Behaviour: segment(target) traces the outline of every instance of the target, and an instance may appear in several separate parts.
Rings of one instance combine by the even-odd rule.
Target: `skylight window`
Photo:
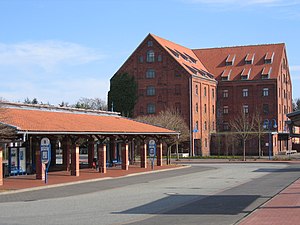
[[[229,80],[230,79],[230,75],[232,70],[231,69],[229,70],[230,69],[225,69],[221,75],[221,79],[222,81]]]
[[[197,60],[192,57],[188,54],[184,52],[184,54],[188,57],[191,62],[195,64],[197,61]]]
[[[174,50],[169,48],[169,47],[166,46],[166,47],[175,57],[179,58],[179,54]]]
[[[261,74],[262,79],[269,79],[272,71],[272,67],[267,68],[265,67],[264,67]]]
[[[176,53],[181,56],[184,60],[188,61],[188,57],[177,50],[175,48]]]
[[[235,57],[235,53],[234,55],[228,55],[227,59],[226,60],[226,66],[229,66],[234,64]]]
[[[253,64],[254,60],[255,53],[248,53],[245,59],[245,64]]]
[[[185,64],[184,64],[193,74],[197,75],[197,72],[198,70],[191,67]]]
[[[265,64],[272,64],[274,56],[274,52],[267,52],[264,59]]]
[[[251,68],[244,68],[241,74],[241,79],[244,80],[248,80],[251,72]]]

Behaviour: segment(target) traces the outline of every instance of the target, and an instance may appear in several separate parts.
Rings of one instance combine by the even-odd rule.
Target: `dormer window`
[[[241,74],[241,80],[248,80],[250,75],[251,69],[252,68],[244,68]]]
[[[269,79],[271,74],[272,68],[272,67],[267,68],[265,67],[264,67],[261,74],[262,79]]]
[[[197,61],[197,60],[192,57],[188,54],[184,52],[184,56],[185,54],[191,62],[195,64]]]
[[[226,60],[226,64],[225,62],[226,66],[230,66],[234,64],[235,57],[235,53],[234,55],[228,55],[227,59]]]
[[[267,64],[272,64],[274,55],[274,52],[267,52],[264,59],[264,63]]]
[[[169,48],[169,47],[166,46],[166,47],[175,57],[179,58],[179,54],[174,50]]]
[[[224,81],[229,80],[230,79],[230,75],[232,70],[231,69],[229,70],[230,69],[225,69],[221,75],[221,80]]]
[[[245,64],[253,64],[254,60],[255,53],[248,53],[245,59]]]
[[[197,75],[197,69],[195,68],[193,68],[189,66],[184,63],[183,63],[189,70],[191,73]]]

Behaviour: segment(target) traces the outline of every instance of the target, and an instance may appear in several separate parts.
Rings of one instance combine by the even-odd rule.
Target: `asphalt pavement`
[[[300,168],[299,164],[269,163],[249,163],[245,164],[237,163],[225,164],[198,164],[191,167],[177,170],[118,178],[54,188],[28,192],[4,195],[0,196],[1,224],[70,224],[74,225],[80,224],[158,224],[234,224],[242,221],[270,200],[285,188],[297,180],[300,175]]]

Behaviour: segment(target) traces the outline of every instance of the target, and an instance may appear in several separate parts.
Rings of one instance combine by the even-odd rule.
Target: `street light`
[[[268,129],[269,137],[269,160],[271,160],[271,155],[272,157],[271,151],[272,153],[272,149],[271,142],[272,144],[271,136],[272,138],[271,133],[272,128],[276,129],[277,128],[277,124],[275,119],[269,120],[270,119],[265,119],[264,122],[263,127],[264,129]]]

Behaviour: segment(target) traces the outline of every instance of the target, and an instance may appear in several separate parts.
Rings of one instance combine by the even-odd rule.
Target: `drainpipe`
[[[192,130],[193,132],[192,116],[192,78],[190,75],[189,80],[189,96],[190,108],[189,106],[190,114],[190,119],[189,117],[190,123],[190,127],[189,125],[190,133],[190,150],[189,155],[191,156],[195,155],[193,153],[193,135]]]

